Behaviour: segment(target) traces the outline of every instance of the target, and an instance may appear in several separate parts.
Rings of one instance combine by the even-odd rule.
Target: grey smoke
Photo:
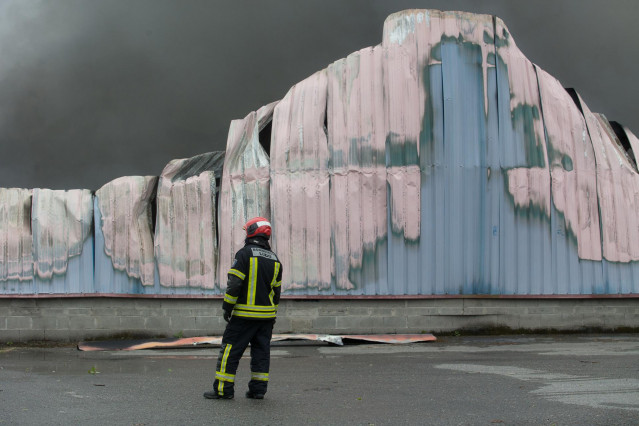
[[[638,39],[639,2],[570,0],[558,1],[373,1],[281,0],[275,1],[83,0],[4,0],[0,4],[0,187],[42,187],[56,189],[88,188],[94,190],[111,180],[125,175],[158,175],[170,160],[194,156],[206,152],[224,150],[230,121],[284,96],[290,86],[352,52],[381,42],[383,21],[388,14],[407,8],[430,8],[495,14],[504,20],[522,51],[533,61],[559,79],[567,87],[575,87],[593,111],[600,112],[639,133]]]

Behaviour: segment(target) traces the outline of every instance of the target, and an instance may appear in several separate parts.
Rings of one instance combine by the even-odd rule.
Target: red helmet
[[[271,234],[271,226],[270,222],[266,219],[262,217],[256,217],[251,219],[247,222],[243,228],[246,232],[246,237],[249,238],[259,236],[269,238]]]

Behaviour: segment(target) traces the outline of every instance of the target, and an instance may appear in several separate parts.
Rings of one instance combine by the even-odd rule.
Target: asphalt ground
[[[248,357],[241,361],[236,383],[236,397],[232,400],[207,400],[202,397],[203,391],[211,390],[218,348],[96,352],[82,352],[73,347],[40,348],[30,347],[4,347],[0,352],[0,425],[206,425],[351,425],[639,425],[639,335],[502,336],[498,337],[440,337],[437,342],[402,345],[370,344],[347,346],[285,342],[273,344],[269,391],[264,400],[250,400],[243,397],[250,374]]]

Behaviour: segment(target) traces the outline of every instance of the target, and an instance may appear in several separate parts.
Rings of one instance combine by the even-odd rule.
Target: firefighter
[[[246,232],[245,246],[236,253],[234,261],[228,273],[228,282],[223,304],[223,316],[227,323],[218,357],[213,390],[204,393],[204,397],[210,399],[233,399],[235,375],[240,359],[250,342],[251,348],[251,377],[246,398],[263,399],[266,392],[269,378],[270,344],[280,296],[282,273],[282,266],[277,256],[271,249],[269,243],[271,232],[271,226],[268,220],[262,217],[255,217],[247,222],[243,228]]]

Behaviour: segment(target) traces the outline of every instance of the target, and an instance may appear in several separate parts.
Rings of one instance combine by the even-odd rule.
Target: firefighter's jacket
[[[222,308],[227,312],[232,311],[232,316],[250,319],[275,319],[277,312],[280,297],[282,274],[282,267],[277,255],[271,251],[267,238],[255,237],[246,239],[245,246],[236,253],[234,261],[228,273],[228,282]]]

